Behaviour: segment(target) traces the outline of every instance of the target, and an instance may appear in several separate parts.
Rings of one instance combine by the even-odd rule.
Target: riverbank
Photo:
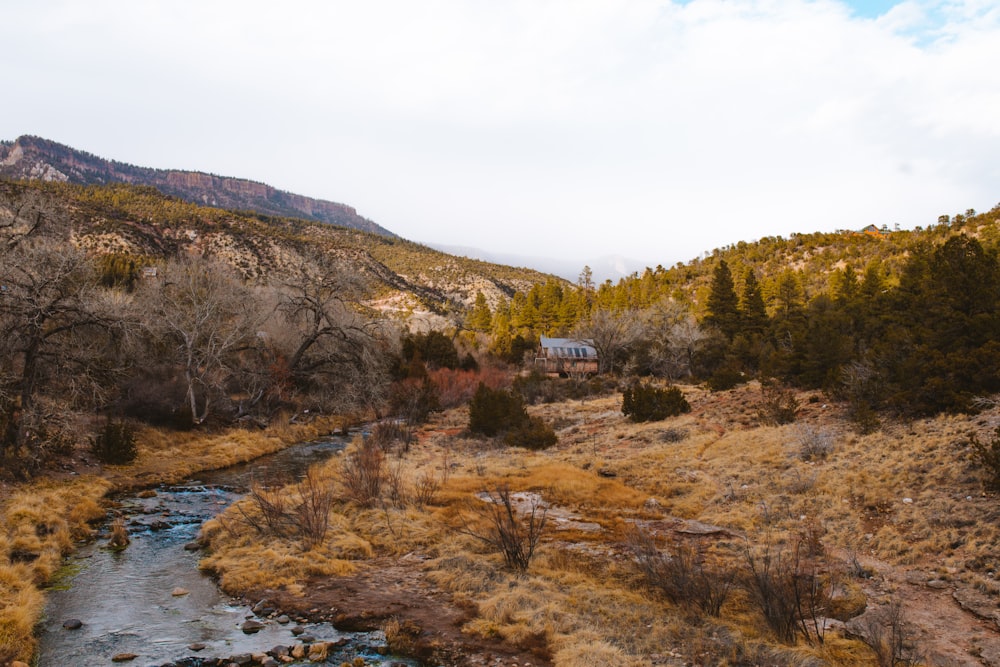
[[[100,466],[94,463],[91,454],[82,447],[57,470],[49,471],[28,483],[6,485],[0,488],[0,571],[0,667],[18,661],[30,664],[37,647],[34,630],[44,610],[44,587],[57,575],[64,559],[80,543],[92,539],[91,524],[105,518],[104,498],[113,493],[180,481],[196,472],[227,467],[278,451],[294,443],[314,439],[342,426],[342,421],[330,418],[317,418],[307,424],[285,424],[258,431],[233,429],[212,433],[193,431],[180,433],[144,428],[137,433],[138,457],[134,463],[126,466]]]

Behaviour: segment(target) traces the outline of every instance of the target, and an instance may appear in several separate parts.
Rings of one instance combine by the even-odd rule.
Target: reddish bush
[[[510,387],[510,379],[507,374],[498,369],[485,367],[478,371],[462,370],[455,370],[444,368],[428,371],[428,376],[437,389],[437,395],[439,404],[442,409],[457,407],[470,401],[481,382],[491,389],[498,389]]]

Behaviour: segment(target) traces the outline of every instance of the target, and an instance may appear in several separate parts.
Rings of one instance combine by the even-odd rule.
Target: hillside
[[[308,219],[393,237],[392,233],[360,215],[350,206],[282,191],[265,184],[245,179],[226,177],[185,170],[165,170],[142,167],[109,160],[39,137],[23,136],[12,142],[0,142],[0,177],[15,179],[31,179],[87,185],[102,185],[117,183],[152,186],[164,193],[193,203],[227,209],[251,211],[267,215]]]
[[[188,203],[146,187],[117,184],[108,186],[79,186],[62,183],[0,181],[0,216],[29,220],[39,216],[49,228],[49,233],[98,254],[119,255],[150,261],[191,253],[218,258],[238,269],[245,277],[263,281],[278,281],[300,263],[301,254],[318,251],[343,260],[371,282],[377,308],[402,312],[425,311],[442,314],[470,305],[481,291],[491,303],[551,277],[531,270],[511,268],[453,256],[398,238],[306,220],[227,211]]]

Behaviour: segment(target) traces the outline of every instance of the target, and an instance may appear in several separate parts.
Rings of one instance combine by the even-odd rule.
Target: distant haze
[[[446,253],[511,266],[530,268],[561,277],[572,282],[577,282],[585,266],[591,269],[593,281],[598,284],[610,279],[615,284],[619,279],[644,270],[647,265],[636,260],[614,255],[580,260],[491,252],[476,248],[430,243],[429,246]]]
[[[372,0],[368,2],[221,0],[206,3],[36,0],[0,3],[7,63],[0,71],[0,139],[33,134],[129,164],[247,178],[313,198],[340,202],[404,238],[488,249],[492,253],[550,257],[581,267],[589,258],[618,255],[665,267],[728,243],[796,232],[859,229],[870,223],[911,228],[966,209],[989,209],[1000,196],[1000,5],[982,0],[517,0],[502,2]]]

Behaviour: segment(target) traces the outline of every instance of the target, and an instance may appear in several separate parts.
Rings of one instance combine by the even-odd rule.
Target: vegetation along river
[[[158,488],[154,497],[131,496],[119,498],[118,514],[124,516],[132,543],[120,552],[108,548],[105,539],[83,547],[70,559],[49,595],[40,638],[39,667],[109,665],[116,658],[129,664],[186,667],[236,663],[247,664],[250,656],[272,651],[273,647],[332,643],[325,661],[337,665],[362,657],[368,665],[413,665],[407,660],[383,655],[384,637],[379,633],[341,633],[327,623],[309,624],[253,609],[223,594],[211,578],[198,571],[199,552],[185,549],[196,537],[201,524],[241,497],[253,479],[267,485],[290,482],[304,475],[309,466],[323,460],[344,447],[345,439],[335,437],[301,444],[242,465],[201,474],[178,485]],[[264,626],[250,635],[241,629],[247,620],[259,621]]]

